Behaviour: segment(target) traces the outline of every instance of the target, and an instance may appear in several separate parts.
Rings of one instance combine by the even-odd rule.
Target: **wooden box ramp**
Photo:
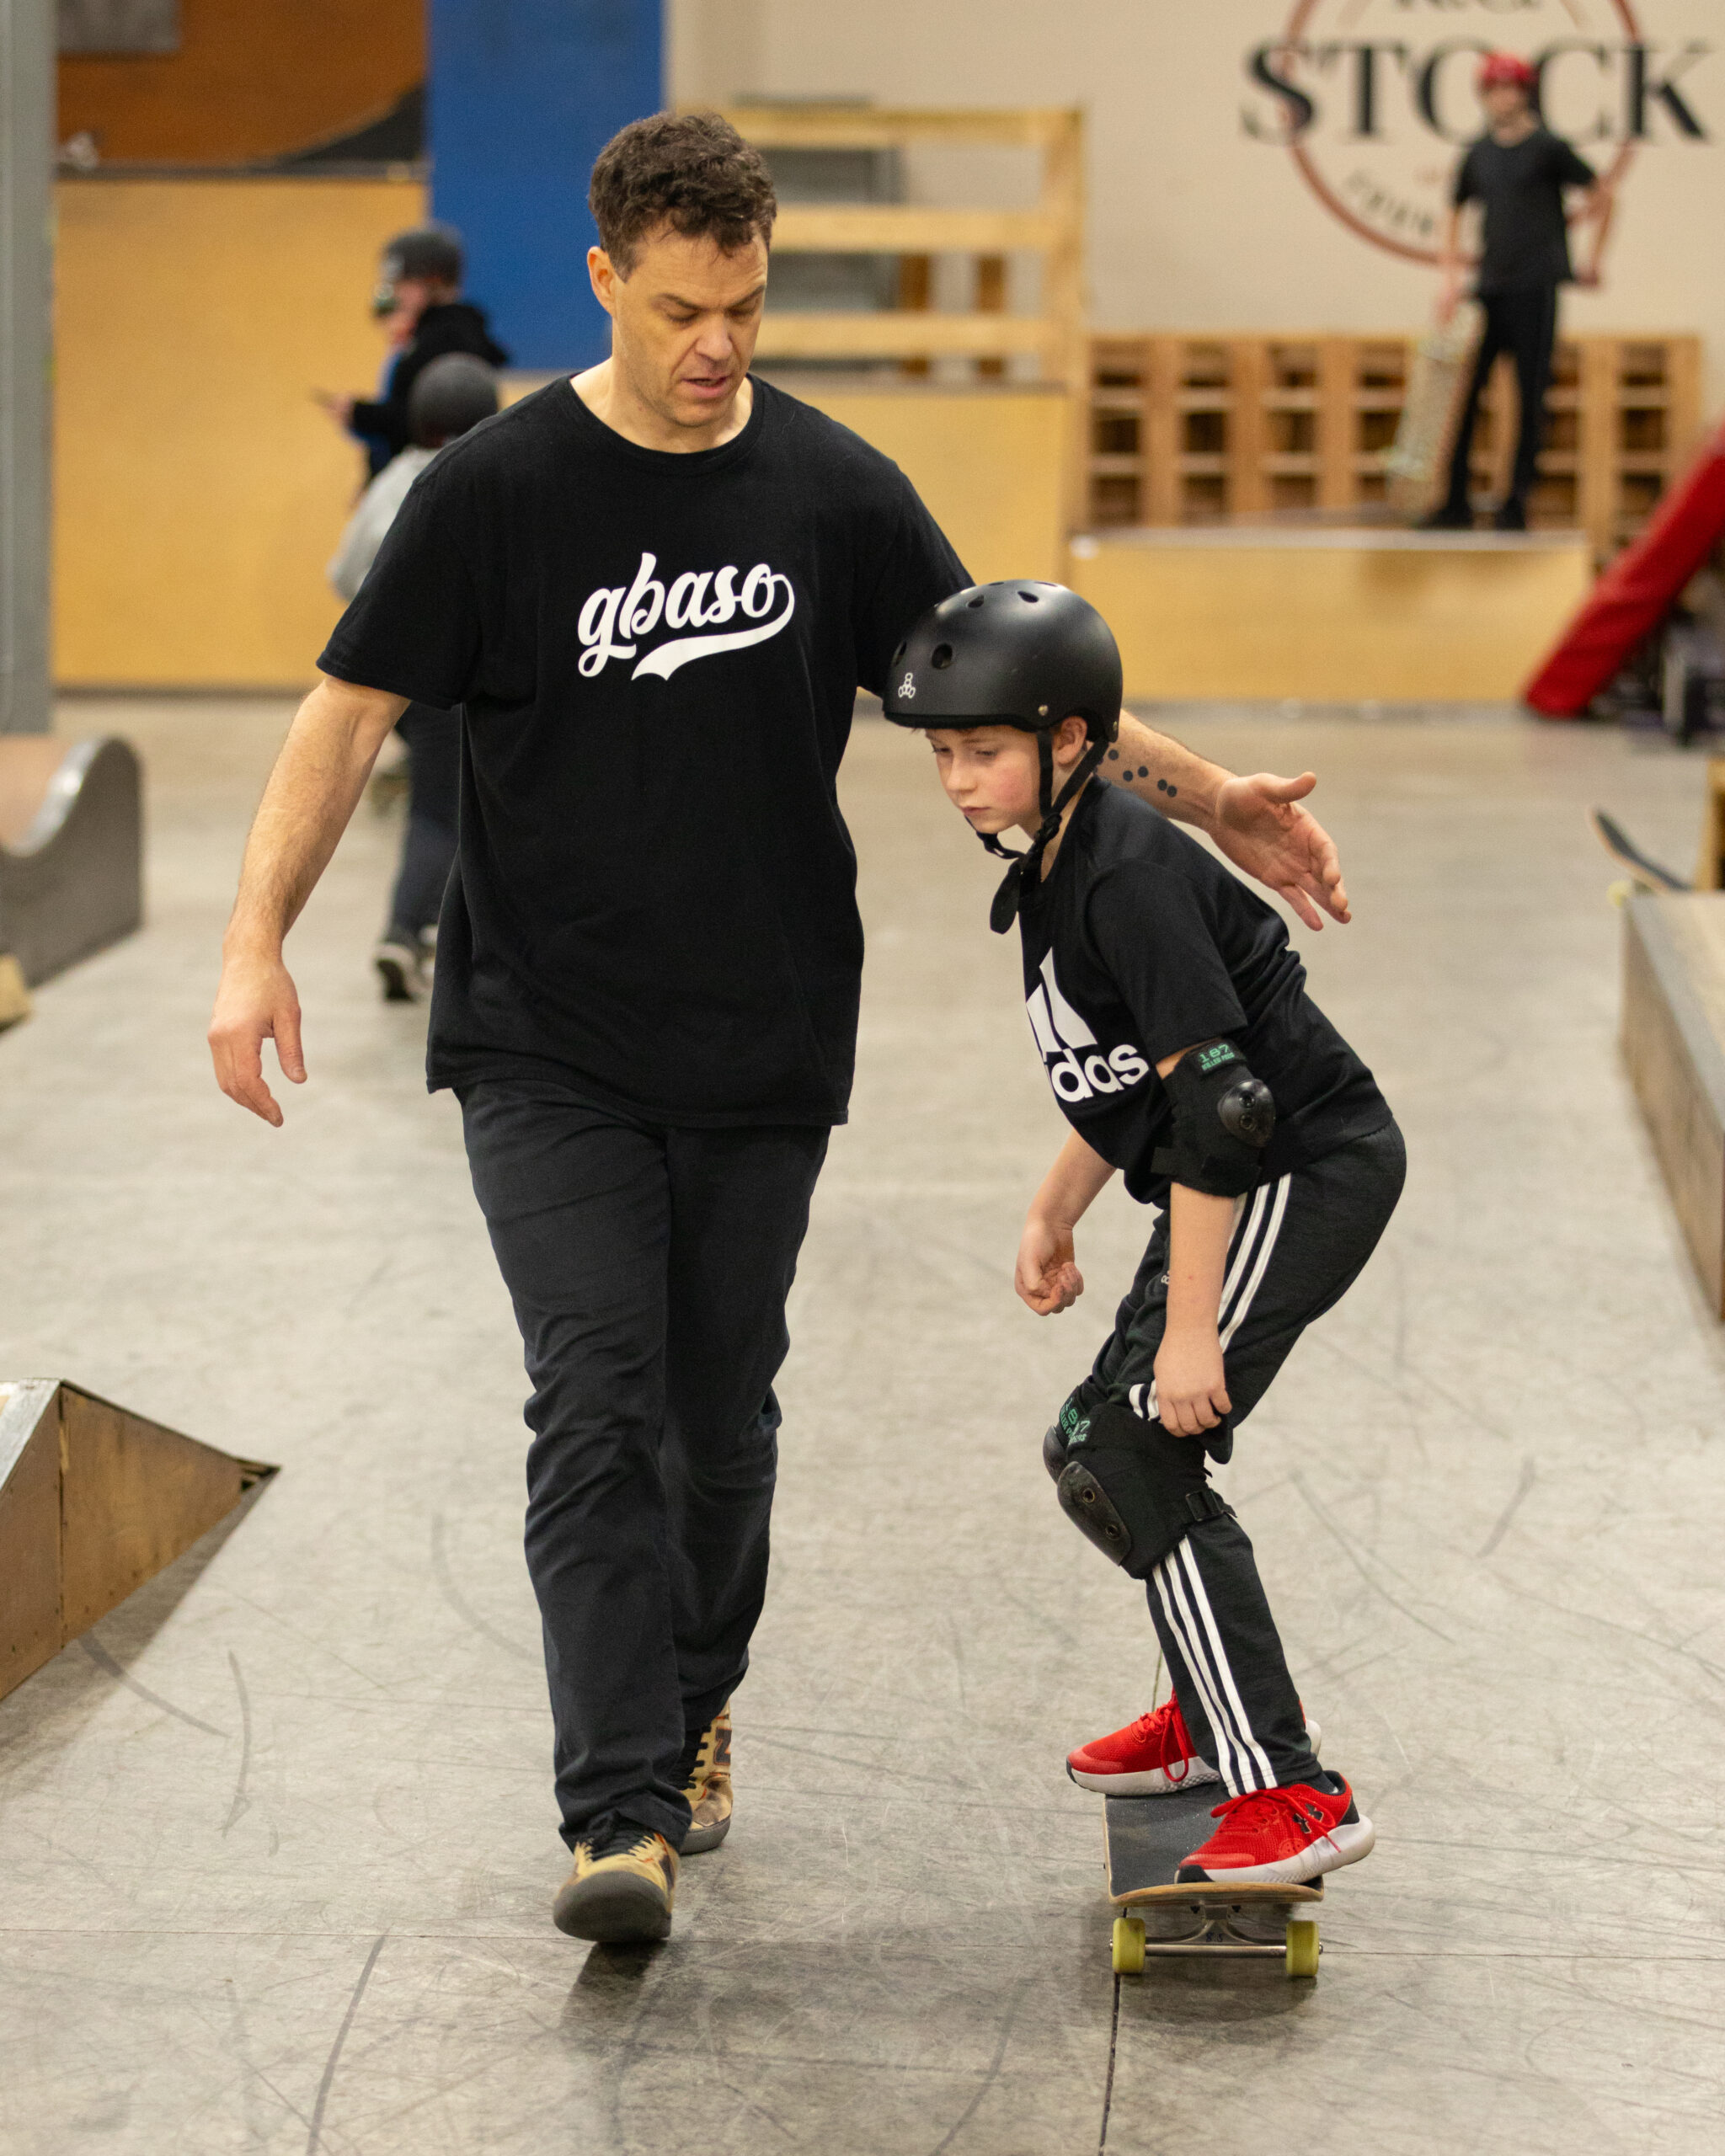
[[[1626,905],[1621,1043],[1625,1062],[1705,1295],[1716,1315],[1725,1316],[1725,893],[1632,897]]]
[[[47,736],[0,737],[0,952],[12,958],[10,1000],[16,1004],[19,979],[25,986],[37,985],[134,931],[142,921],[142,788],[139,760],[129,744],[114,738],[93,738],[72,744]]]
[[[225,1518],[250,1487],[276,1471],[273,1465],[236,1458],[128,1412],[68,1383],[51,1380],[0,1382],[0,1698],[5,1695]]]

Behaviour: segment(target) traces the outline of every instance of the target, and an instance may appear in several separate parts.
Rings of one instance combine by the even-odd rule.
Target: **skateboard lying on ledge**
[[[1596,835],[1614,862],[1630,873],[1626,883],[1611,886],[1611,894],[1617,903],[1630,892],[1690,891],[1693,885],[1648,857],[1633,842],[1621,825],[1603,809],[1594,808],[1590,818]]]
[[[1178,1865],[1214,1831],[1210,1811],[1226,1793],[1213,1781],[1188,1794],[1104,1799],[1104,1844],[1109,1900],[1120,1910],[1113,1929],[1113,1965],[1116,1973],[1141,1973],[1146,1956],[1284,1956],[1290,1977],[1315,1977],[1319,1958],[1318,1907],[1324,1897],[1322,1878],[1311,1886],[1182,1884],[1176,1878]]]

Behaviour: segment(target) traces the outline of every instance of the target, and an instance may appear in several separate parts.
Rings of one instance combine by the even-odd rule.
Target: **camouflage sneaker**
[[[670,1933],[678,1866],[678,1855],[660,1835],[621,1819],[600,1844],[580,1841],[575,1845],[574,1870],[554,1898],[553,1913],[557,1928],[570,1935],[598,1942],[663,1940]]]
[[[681,1846],[684,1856],[705,1852],[718,1846],[729,1829],[734,1808],[730,1766],[732,1725],[727,1704],[702,1733],[684,1790],[692,1814],[692,1827]]]

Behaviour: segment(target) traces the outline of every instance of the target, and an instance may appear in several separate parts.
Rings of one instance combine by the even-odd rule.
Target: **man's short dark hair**
[[[662,113],[631,123],[606,144],[595,164],[588,197],[603,248],[623,276],[633,269],[642,242],[666,223],[685,237],[709,237],[724,252],[740,251],[756,237],[769,244],[777,205],[772,179],[760,154],[719,114],[701,112],[688,114]]]

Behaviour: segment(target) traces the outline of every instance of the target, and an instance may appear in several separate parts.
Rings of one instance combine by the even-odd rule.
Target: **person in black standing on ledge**
[[[1529,63],[1509,53],[1493,53],[1482,65],[1477,87],[1488,120],[1487,131],[1468,148],[1457,173],[1440,257],[1444,279],[1439,318],[1447,323],[1461,297],[1461,213],[1469,201],[1479,201],[1483,213],[1483,246],[1474,289],[1486,314],[1484,328],[1455,442],[1446,499],[1422,521],[1428,529],[1471,529],[1468,468],[1478,401],[1499,354],[1509,352],[1516,369],[1519,407],[1518,440],[1510,488],[1493,520],[1500,531],[1525,530],[1528,497],[1535,480],[1555,339],[1558,287],[1567,281],[1597,286],[1611,206],[1610,191],[1568,143],[1546,128],[1536,109],[1537,76]],[[1578,275],[1570,267],[1564,193],[1585,189],[1581,218],[1594,226],[1589,259]]]
[[[511,355],[490,335],[486,312],[461,296],[465,263],[460,236],[452,227],[433,226],[403,232],[389,242],[382,258],[373,311],[404,336],[380,398],[369,400],[324,391],[314,392],[317,401],[366,448],[371,478],[414,443],[408,407],[415,381],[433,360],[451,353],[470,354],[494,369],[507,366]]]

